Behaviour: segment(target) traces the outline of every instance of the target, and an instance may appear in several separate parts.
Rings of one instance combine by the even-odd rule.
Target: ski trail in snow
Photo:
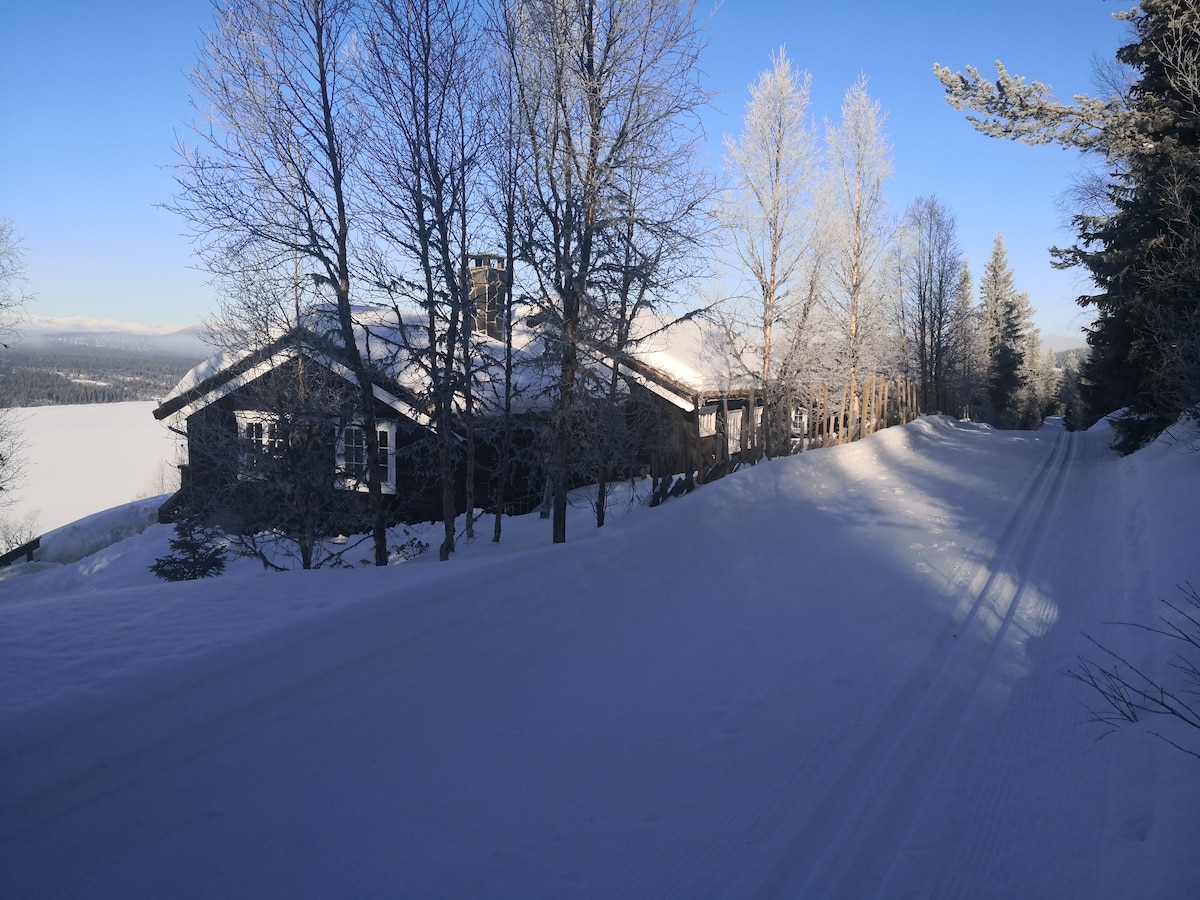
[[[922,807],[923,801],[1019,610],[1026,591],[1027,562],[1043,542],[1075,452],[1076,435],[1062,431],[1028,480],[987,562],[959,573],[962,586],[956,614],[932,645],[932,652],[917,666],[847,764],[759,886],[757,897],[869,896],[883,881],[895,850]]]

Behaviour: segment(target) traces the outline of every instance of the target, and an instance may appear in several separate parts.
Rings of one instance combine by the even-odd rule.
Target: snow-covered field
[[[0,514],[17,523],[35,517],[36,533],[51,531],[83,517],[146,496],[157,495],[173,489],[178,477],[171,465],[176,461],[176,439],[165,426],[153,418],[154,402],[36,407],[14,411],[22,437],[23,476],[12,506],[0,510]]]
[[[0,897],[370,897],[1191,898],[1200,896],[1200,762],[1149,732],[1200,751],[1200,734],[1165,721],[1136,723],[1107,736],[1082,722],[1095,698],[1063,674],[1095,634],[1165,678],[1171,673],[1161,639],[1104,621],[1151,622],[1182,581],[1200,582],[1194,514],[1200,503],[1200,460],[1190,428],[1124,461],[1107,451],[1105,428],[1069,435],[1056,422],[1036,433],[1010,433],[928,417],[848,446],[757,466],[653,510],[638,506],[597,533],[577,509],[567,546],[548,546],[548,525],[535,517],[508,522],[500,546],[482,536],[446,565],[429,555],[387,568],[271,574],[241,560],[219,579],[175,585],[154,583],[145,566],[165,551],[169,528],[147,524],[152,503],[97,516],[62,537],[57,557],[0,576]],[[118,526],[132,536],[80,559],[74,557]]]

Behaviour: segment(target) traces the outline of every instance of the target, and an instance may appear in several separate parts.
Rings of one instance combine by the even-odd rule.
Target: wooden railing
[[[7,566],[20,559],[23,555],[27,562],[32,562],[34,553],[40,546],[40,537],[37,537],[0,555],[0,569]]]
[[[831,392],[827,385],[809,400],[805,448],[829,447],[853,441],[887,427],[912,421],[922,414],[915,385],[907,378],[886,379],[872,376],[862,383],[850,382]]]

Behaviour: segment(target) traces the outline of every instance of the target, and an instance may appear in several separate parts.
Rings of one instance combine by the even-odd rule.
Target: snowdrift
[[[1197,575],[1193,520],[1199,492],[1195,430],[1184,426],[1127,460],[1110,453],[1104,428],[1068,435],[1056,421],[1037,433],[1010,433],[931,416],[851,445],[757,466],[654,509],[626,501],[623,516],[597,532],[581,497],[565,546],[549,546],[549,525],[532,516],[506,522],[501,545],[486,530],[446,565],[427,555],[389,567],[274,574],[244,560],[219,579],[174,585],[153,582],[145,567],[165,551],[169,528],[148,528],[75,561],[0,576],[0,848],[7,865],[0,896],[209,896],[936,897],[1200,897],[1194,836],[1200,829],[1200,766],[1151,733],[1170,724],[1138,722],[1103,739],[1084,721],[1089,696],[1062,674],[1086,645],[1084,631],[1109,638],[1150,670],[1170,674],[1162,649],[1102,623],[1153,620],[1157,601]],[[1169,732],[1181,745],[1197,747],[1195,736]]]

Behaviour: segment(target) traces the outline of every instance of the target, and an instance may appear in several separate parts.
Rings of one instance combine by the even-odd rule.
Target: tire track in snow
[[[1012,625],[1025,592],[1025,561],[1043,541],[1076,450],[1075,434],[1062,432],[1027,482],[988,560],[963,574],[958,611],[932,644],[931,653],[917,666],[861,743],[838,779],[821,798],[755,891],[757,897],[871,896],[883,882],[897,850],[919,812],[962,723]]]

